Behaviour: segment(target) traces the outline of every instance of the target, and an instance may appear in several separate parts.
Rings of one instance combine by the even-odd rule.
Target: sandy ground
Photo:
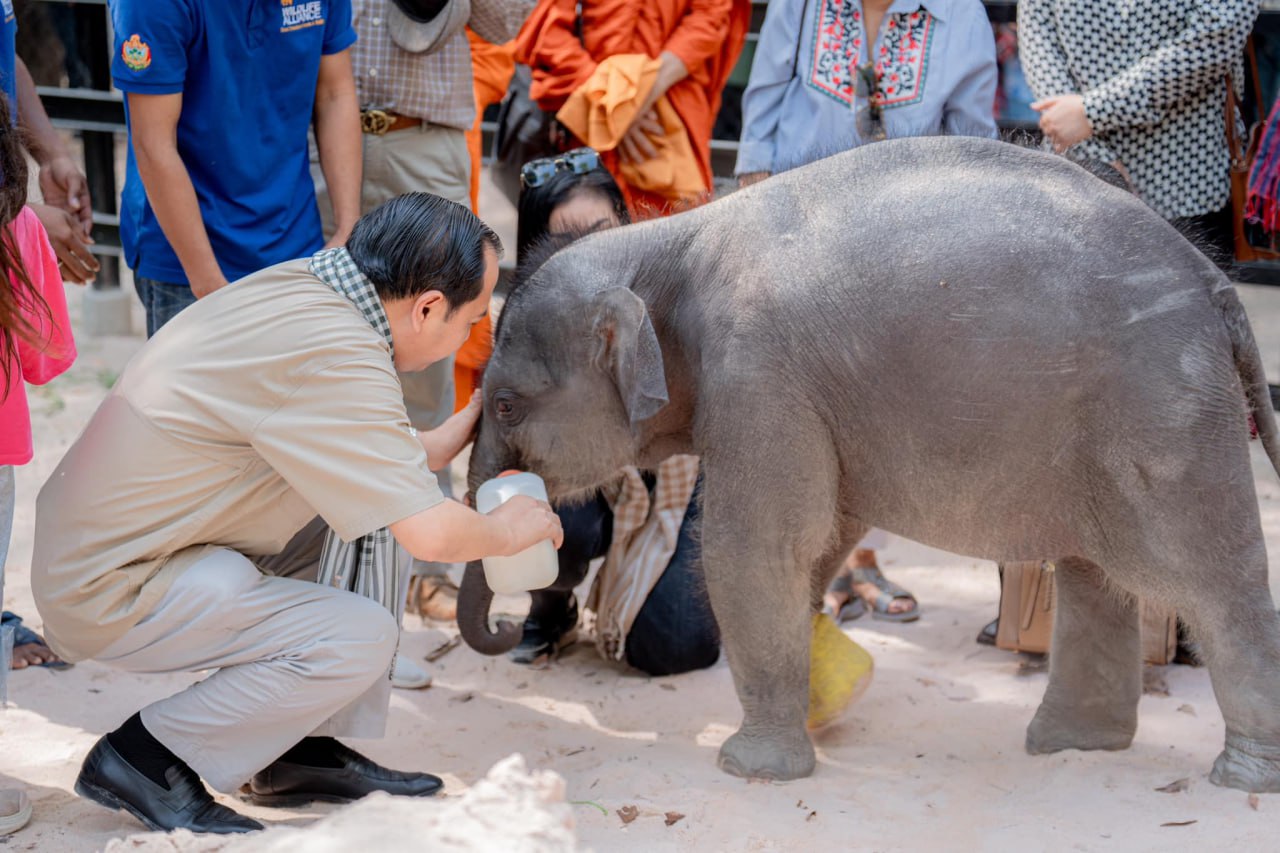
[[[565,778],[581,845],[596,850],[806,850],[823,849],[1137,850],[1278,849],[1280,796],[1261,796],[1253,806],[1244,793],[1212,787],[1206,774],[1223,741],[1223,725],[1205,671],[1178,666],[1149,673],[1168,690],[1143,696],[1137,740],[1126,753],[1030,757],[1022,749],[1023,733],[1045,687],[1046,676],[1011,653],[974,645],[974,633],[994,615],[998,586],[994,566],[896,540],[882,553],[889,575],[918,594],[925,617],[911,626],[860,620],[848,632],[877,656],[876,682],[847,719],[819,737],[819,768],[810,779],[784,784],[750,784],[721,774],[713,765],[717,748],[739,723],[740,713],[726,664],[685,676],[652,680],[603,662],[591,647],[578,646],[546,670],[529,670],[458,647],[432,665],[436,684],[424,692],[396,691],[388,739],[353,744],[389,766],[437,771],[456,796],[512,752],[524,753],[531,768],[554,770]],[[0,714],[0,786],[25,785],[36,805],[31,826],[1,843],[12,850],[89,851],[142,829],[132,818],[80,800],[71,791],[81,758],[96,738],[144,704],[178,690],[198,676],[139,676],[87,662],[63,673],[32,669],[10,676],[10,707]],[[34,496],[140,341],[140,337],[81,340],[81,359],[69,374],[32,394],[38,457],[18,473],[18,510],[9,562],[5,605],[40,626],[28,588]],[[1272,560],[1280,553],[1280,484],[1255,443],[1255,473]],[[452,632],[408,618],[402,649],[419,658],[449,640]],[[335,811],[333,806],[273,811],[227,801],[259,819],[302,826]],[[1279,292],[1250,296],[1258,314],[1280,319]],[[1172,794],[1154,790],[1185,777],[1189,790]],[[617,811],[633,805],[639,816],[625,824]],[[1280,345],[1267,351],[1274,376]],[[684,816],[667,826],[666,812]]]

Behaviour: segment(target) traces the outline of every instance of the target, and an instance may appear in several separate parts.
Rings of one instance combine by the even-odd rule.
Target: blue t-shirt
[[[213,252],[227,280],[232,281],[268,266],[314,253],[323,246],[322,229],[309,170],[308,139],[321,57],[347,49],[356,39],[349,0],[110,0],[115,42],[112,70],[115,86],[128,93],[152,95],[182,93],[183,103],[177,129],[177,148],[193,183]],[[127,262],[137,275],[165,282],[188,283],[180,263],[161,230],[137,170],[131,139],[121,211],[121,237]]]
[[[9,110],[11,121],[16,122],[17,118],[15,39],[17,28],[12,0],[0,0],[0,89],[9,99]]]

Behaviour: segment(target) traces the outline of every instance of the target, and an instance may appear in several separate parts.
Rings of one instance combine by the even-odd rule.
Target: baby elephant
[[[604,482],[625,465],[652,466],[673,453],[697,453],[704,470],[703,551],[707,587],[745,716],[740,729],[721,747],[720,767],[741,776],[790,779],[811,773],[815,754],[805,731],[811,611],[834,572],[870,525],[952,552],[998,561],[1053,559],[1059,593],[1049,685],[1026,736],[1029,752],[1126,748],[1134,737],[1141,686],[1138,599],[1150,599],[1178,609],[1198,638],[1226,723],[1226,744],[1211,773],[1214,783],[1254,791],[1280,791],[1280,621],[1268,589],[1266,556],[1250,465],[1248,415],[1252,411],[1267,455],[1277,465],[1276,427],[1253,334],[1230,281],[1142,202],[1058,157],[992,141],[925,137],[874,144],[814,163],[685,214],[590,236],[556,253],[511,293],[484,381],[484,418],[472,460],[471,487],[506,468],[533,469],[561,499]],[[481,651],[497,654],[520,637],[514,625],[487,626],[489,595],[473,566],[465,579],[459,618],[466,639]]]

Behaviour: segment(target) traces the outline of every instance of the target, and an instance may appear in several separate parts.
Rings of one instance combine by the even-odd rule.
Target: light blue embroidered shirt
[[[763,171],[776,173],[861,144],[855,111],[868,100],[857,96],[857,67],[868,60],[860,0],[770,0],[743,102],[743,129],[735,172],[739,175]],[[993,30],[980,0],[895,0],[884,17],[879,38],[869,57],[875,61],[885,132],[888,138],[940,134],[996,137],[994,106],[998,73]]]

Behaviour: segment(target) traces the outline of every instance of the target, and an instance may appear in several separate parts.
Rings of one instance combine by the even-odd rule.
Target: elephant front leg
[[[1050,753],[1066,749],[1099,750],[1123,750],[1131,744],[1137,726],[1137,708],[1141,693],[1141,651],[1137,599],[1124,591],[1104,588],[1100,567],[1080,558],[1068,558],[1058,562],[1055,573],[1056,610],[1050,659],[1049,683],[1043,701],[1027,731],[1026,750],[1033,754]]]
[[[741,728],[722,745],[718,761],[721,770],[740,777],[787,780],[811,775],[815,765],[815,754],[806,729],[808,705],[810,621],[809,614],[809,573],[787,557],[777,543],[751,537],[736,543],[711,544],[721,537],[705,535],[704,554],[708,589],[744,715]]]
[[[808,506],[810,516],[823,516],[822,505],[811,499],[793,503],[787,495],[778,495],[779,480],[771,478],[758,489],[740,477],[722,484],[708,467],[704,506],[703,555],[708,591],[744,715],[741,728],[722,745],[717,763],[724,771],[740,777],[788,780],[811,775],[815,765],[815,752],[806,730],[808,707],[812,572],[818,554],[807,555],[803,543],[823,540],[811,530],[788,529],[787,519]]]

